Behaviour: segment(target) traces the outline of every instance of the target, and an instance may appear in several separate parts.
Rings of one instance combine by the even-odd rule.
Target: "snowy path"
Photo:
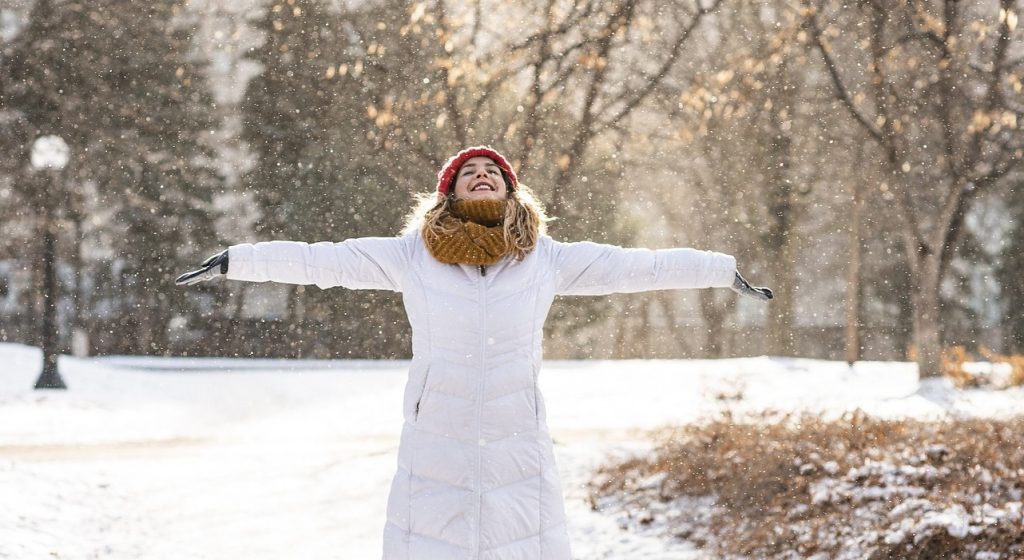
[[[61,361],[69,392],[31,392],[39,355],[25,346],[0,345],[0,558],[207,559],[379,559],[387,490],[395,465],[405,367],[403,362],[299,362],[117,358]],[[830,362],[758,359],[712,361],[558,362],[544,365],[542,381],[566,497],[575,557],[582,559],[632,559],[681,560],[701,557],[688,545],[622,532],[616,520],[589,511],[582,488],[593,467],[610,456],[644,449],[640,430],[671,422],[686,422],[723,406],[717,395],[743,393],[733,408],[842,410],[859,407],[881,414],[938,414],[982,408],[989,413],[1019,408],[1020,392],[973,398],[937,388],[922,392],[910,367],[904,364],[867,364],[854,371]]]

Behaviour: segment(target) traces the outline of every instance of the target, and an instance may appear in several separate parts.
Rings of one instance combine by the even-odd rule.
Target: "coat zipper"
[[[475,549],[474,558],[479,557],[481,546],[480,540],[482,524],[482,457],[484,442],[482,438],[482,413],[485,390],[486,360],[486,342],[483,337],[487,330],[484,324],[486,320],[486,282],[484,278],[487,274],[484,266],[480,265],[481,278],[479,280],[480,324],[481,337],[479,342],[480,354],[480,378],[478,384],[477,407],[476,415],[478,442],[477,448],[476,491],[476,514]]]

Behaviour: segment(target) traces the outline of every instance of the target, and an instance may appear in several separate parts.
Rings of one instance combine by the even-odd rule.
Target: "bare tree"
[[[433,75],[413,81],[395,80],[392,67],[405,61],[377,56],[380,65],[367,66],[369,74],[391,76],[374,95],[387,99],[388,118],[376,137],[400,139],[403,152],[411,145],[417,160],[434,168],[455,149],[474,143],[500,144],[535,185],[551,214],[563,219],[551,224],[556,235],[628,244],[633,240],[619,209],[623,165],[617,154],[632,115],[652,97],[693,42],[696,29],[722,1],[694,1],[668,13],[659,2],[636,0],[559,3],[548,0],[532,0],[522,5],[494,2],[480,9],[480,4],[464,7],[440,1],[416,4],[408,12],[400,33],[420,37],[421,49],[439,53],[427,66]],[[549,325],[554,328],[612,315],[608,301],[575,300],[570,303],[557,301]],[[499,33],[477,24],[482,12],[519,23]],[[621,348],[644,343],[619,339]]]
[[[815,116],[800,114],[804,94],[801,51],[793,48],[790,39],[797,31],[797,21],[790,14],[788,18],[764,13],[762,5],[745,4],[716,16],[714,26],[721,41],[680,95],[663,103],[672,118],[687,124],[684,134],[701,157],[689,165],[701,210],[695,214],[709,214],[709,208],[742,227],[731,227],[728,219],[706,224],[705,228],[723,229],[749,272],[761,265],[777,294],[766,315],[765,347],[747,349],[781,355],[795,355],[796,289],[798,284],[796,262],[803,211],[802,195],[809,190],[814,146],[800,147],[798,137],[814,127],[808,121]],[[702,309],[713,336],[721,336],[722,320],[709,297],[702,298]],[[758,251],[742,250],[756,245]]]
[[[911,277],[911,293],[916,357],[922,377],[940,374],[941,333],[939,287],[964,228],[964,217],[977,195],[998,183],[1022,161],[1021,134],[1017,125],[1022,109],[1020,70],[1021,60],[1010,55],[1021,46],[1014,0],[1002,0],[997,4],[965,4],[954,0],[893,2],[867,1],[854,4],[805,0],[804,11],[808,39],[822,57],[837,98],[868,140],[875,144],[895,195],[893,203]]]

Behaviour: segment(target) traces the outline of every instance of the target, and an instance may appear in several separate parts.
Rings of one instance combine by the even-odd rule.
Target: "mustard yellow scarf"
[[[509,253],[510,249],[504,234],[502,225],[507,202],[503,200],[460,200],[455,201],[452,206],[452,213],[440,219],[443,232],[427,234],[425,230],[423,237],[430,254],[439,261],[448,264],[493,265]]]

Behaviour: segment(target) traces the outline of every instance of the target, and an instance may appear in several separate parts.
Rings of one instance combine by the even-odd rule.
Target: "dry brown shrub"
[[[722,557],[805,558],[819,553],[831,558],[974,558],[978,551],[999,551],[1002,558],[1024,557],[1024,528],[1019,521],[986,525],[980,533],[953,539],[945,530],[923,531],[895,544],[884,541],[900,520],[897,509],[919,500],[936,510],[961,505],[970,513],[985,504],[999,507],[1021,501],[1024,483],[1024,421],[965,420],[933,423],[875,419],[858,412],[830,422],[814,416],[787,415],[740,422],[728,415],[705,424],[679,427],[657,434],[658,444],[653,455],[605,466],[594,476],[591,504],[598,509],[616,503],[632,512],[671,511],[675,518],[665,520],[669,533],[697,541]],[[714,512],[699,532],[692,529],[697,513],[688,509],[666,510],[654,502],[714,496]],[[835,491],[826,499],[814,499],[815,493],[834,482]],[[907,475],[898,483],[893,481],[886,468]],[[636,516],[641,526],[653,522],[651,513]]]
[[[965,388],[977,385],[977,377],[967,371],[964,365],[969,361],[966,349],[962,346],[953,346],[942,351],[940,361],[942,371],[945,376],[950,378],[958,388]]]
[[[999,363],[1008,364],[1012,370],[1009,379],[1009,386],[1020,386],[1024,385],[1024,355],[1017,354],[1009,355],[1004,355],[996,353],[983,346],[979,350],[980,354],[986,359],[993,363]]]
[[[1008,367],[1011,373],[1005,378],[994,379],[991,375],[982,375],[970,369],[967,364],[978,362],[979,358],[972,355],[962,346],[954,346],[943,350],[941,357],[941,367],[943,374],[951,379],[958,388],[990,387],[1000,389],[1024,385],[1024,355],[1003,355],[996,353],[981,345],[978,351],[980,357],[992,364],[1002,364]]]

